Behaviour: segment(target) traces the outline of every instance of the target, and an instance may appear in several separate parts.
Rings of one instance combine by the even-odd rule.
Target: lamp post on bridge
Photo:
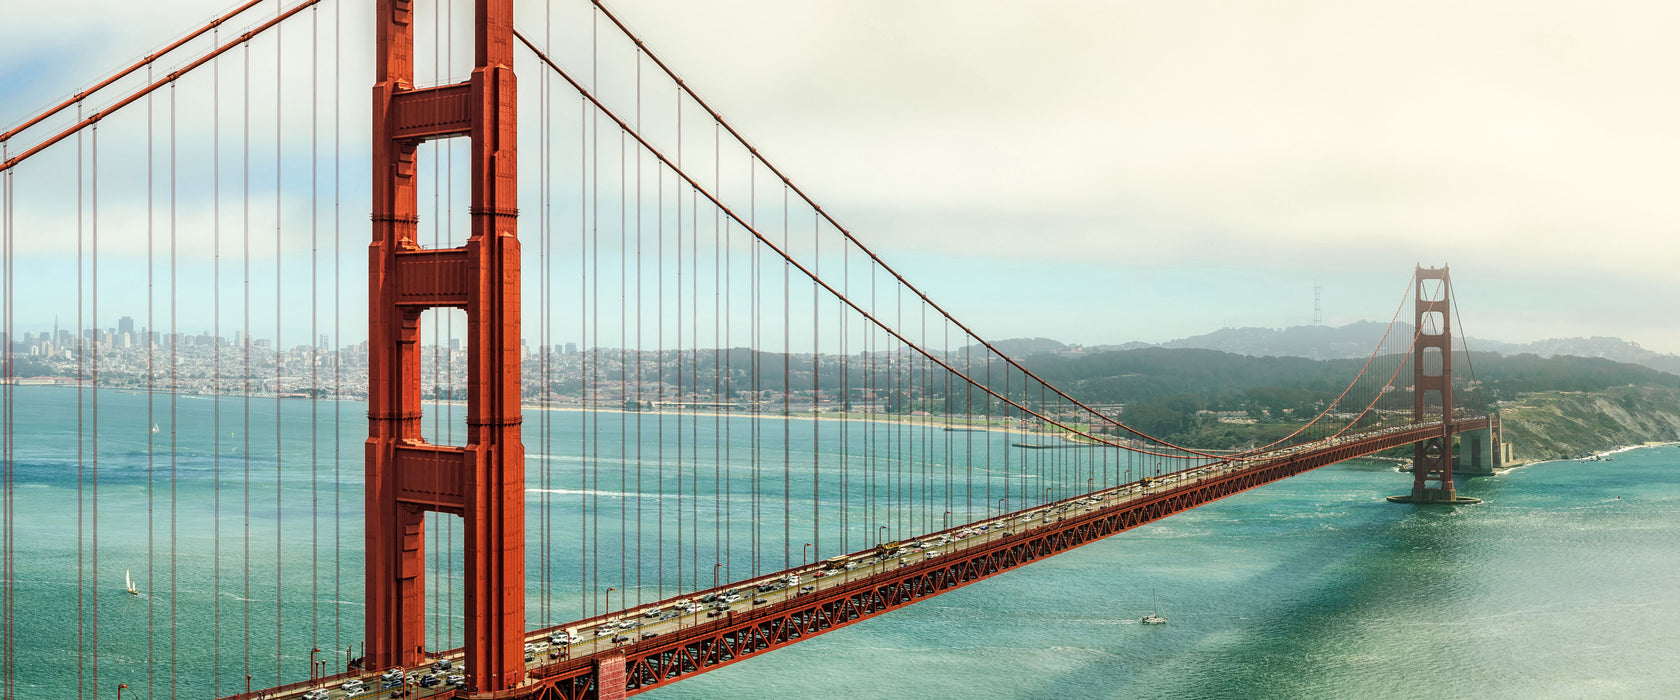
[[[807,553],[810,548],[813,547],[812,543],[805,543],[802,548],[802,559],[801,568],[805,567],[807,564]]]
[[[611,593],[617,589],[613,587],[606,588],[605,599],[605,615],[611,615],[610,596]]]
[[[943,529],[950,530],[950,518],[953,512],[948,510],[944,511],[943,518]]]
[[[1005,503],[1007,500],[1007,496],[998,499],[997,508],[997,513],[996,517],[1001,518],[1004,514]]]
[[[883,543],[883,537],[888,528],[885,524],[877,528],[876,539],[877,552],[875,558],[875,565],[878,566],[884,565],[885,561],[882,557],[881,547]]]
[[[317,677],[316,672],[317,667],[316,658],[314,657],[322,651],[317,647],[311,649],[310,656],[310,680],[312,681]]]
[[[121,700],[123,690],[129,687],[124,683],[119,683],[117,694],[117,700]]]
[[[719,587],[719,575],[722,565],[721,563],[714,563],[714,582],[713,591]]]

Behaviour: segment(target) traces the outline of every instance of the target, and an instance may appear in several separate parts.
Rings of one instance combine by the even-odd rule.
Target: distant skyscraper
[[[577,353],[577,344],[574,342],[569,342],[565,344],[565,354],[572,355]]]
[[[119,317],[117,331],[119,335],[132,335],[135,329],[135,323],[133,318],[128,316]]]

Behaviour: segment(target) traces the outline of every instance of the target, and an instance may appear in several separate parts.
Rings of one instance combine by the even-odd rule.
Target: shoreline
[[[1604,461],[1601,459],[1611,455],[1624,453],[1636,450],[1676,446],[1680,446],[1680,441],[1648,441],[1640,444],[1618,446],[1608,450],[1593,453],[1585,457],[1541,460],[1525,462],[1495,471],[1494,476],[1502,475],[1526,467],[1546,464],[1566,462],[1581,462]]]
[[[591,408],[576,402],[545,406],[538,402],[521,399],[521,410],[577,413],[646,414],[684,418],[743,418],[875,423],[920,428],[950,429],[954,432],[989,432],[1028,436],[1058,436],[1068,439],[1066,433],[1037,431],[986,424],[986,418],[977,416],[965,421],[955,421],[933,416],[905,416],[902,420],[856,413],[816,414],[809,411],[794,412],[784,415],[779,412],[761,411],[722,412],[713,410],[633,411],[607,406]],[[333,402],[366,403],[366,397],[319,397],[267,394],[219,393],[183,391],[170,391],[167,387],[147,388],[96,386],[73,383],[23,383],[14,386],[51,387],[89,391],[96,389],[130,395],[153,395],[210,399],[222,398],[296,402]],[[423,400],[425,407],[467,407],[464,400]],[[1008,420],[997,418],[993,421]]]

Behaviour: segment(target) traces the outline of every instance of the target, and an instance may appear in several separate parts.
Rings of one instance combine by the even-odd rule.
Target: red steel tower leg
[[[524,685],[524,454],[520,436],[520,247],[516,233],[516,91],[513,70],[512,0],[476,0],[475,67],[467,83],[418,89],[413,86],[412,0],[377,0],[377,60],[373,112],[373,234],[370,246],[369,433],[366,449],[366,636],[368,667],[415,666],[425,659],[424,512],[460,515],[464,521],[466,651],[470,689],[488,694]],[[467,445],[460,447],[429,445],[421,437],[420,317],[423,310],[440,307],[463,308],[468,316]],[[464,248],[422,249],[417,241],[416,148],[423,140],[456,137],[471,138],[471,232]]]
[[[467,484],[464,552],[467,660],[485,692],[513,688],[524,681],[523,642],[525,618],[524,454],[521,439],[521,322],[520,245],[516,233],[517,201],[515,149],[517,128],[512,0],[476,0],[476,60],[470,83],[472,135],[471,162],[471,234],[467,245],[469,334]]]
[[[1440,409],[1441,432],[1437,435],[1414,445],[1413,487],[1410,495],[1389,497],[1390,501],[1410,503],[1472,503],[1478,500],[1457,496],[1454,484],[1452,447],[1455,421],[1452,382],[1451,283],[1448,267],[1426,268],[1418,266],[1415,273],[1414,321],[1418,330],[1412,361],[1414,368],[1414,422],[1421,423],[1437,419],[1429,402],[1430,395],[1437,395]],[[1426,289],[1425,283],[1431,280],[1439,281],[1434,295]]]

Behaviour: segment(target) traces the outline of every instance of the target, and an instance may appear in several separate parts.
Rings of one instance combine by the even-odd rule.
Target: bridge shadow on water
[[[1460,594],[1475,583],[1455,576],[1464,557],[1475,549],[1464,542],[1467,512],[1449,507],[1399,506],[1382,501],[1387,492],[1407,487],[1390,466],[1365,463],[1338,465],[1185,513],[1043,564],[1078,571],[1066,584],[1042,594],[1074,602],[1090,592],[1075,581],[1105,578],[1124,588],[1122,604],[1104,608],[1124,623],[1134,621],[1154,589],[1162,592],[1162,613],[1172,621],[1160,628],[1129,624],[1111,626],[1113,639],[1068,640],[1090,657],[1028,687],[997,693],[996,697],[1294,698],[1311,697],[1416,697],[1419,688],[1404,683],[1420,667],[1443,662],[1442,652],[1457,647],[1444,638],[1436,649],[1413,649],[1410,658],[1375,652],[1371,639],[1396,626],[1440,625],[1437,637],[1452,635],[1451,620],[1434,620],[1435,596]],[[1498,490],[1465,483],[1472,492]]]
[[[645,695],[651,698],[699,698],[730,694],[819,692],[824,686],[844,690],[834,697],[1113,698],[1415,697],[1400,684],[1367,692],[1374,685],[1403,683],[1421,663],[1439,663],[1462,651],[1447,643],[1438,649],[1393,650],[1373,640],[1395,625],[1409,627],[1408,639],[1451,636],[1452,621],[1432,619],[1437,597],[1477,585],[1454,573],[1475,548],[1467,541],[1465,508],[1400,506],[1382,499],[1410,484],[1389,465],[1343,463],[1241,494],[1013,571],[835,634],[824,635],[751,664],[711,673]],[[1167,626],[1139,626],[1137,618],[1154,610],[1156,596]],[[1460,482],[1470,492],[1493,497],[1496,485]]]
[[[1446,506],[1400,506],[1382,501],[1385,491],[1406,488],[1391,467],[1346,463],[1262,489],[1256,500],[1213,504],[1186,515],[1226,519],[1232,527],[1253,527],[1253,536],[1209,528],[1206,539],[1234,536],[1249,543],[1264,566],[1238,583],[1199,585],[1169,568],[1156,572],[1201,597],[1162,629],[1138,628],[1146,637],[1121,644],[1138,644],[1136,665],[1087,664],[1050,682],[1036,697],[1070,697],[1053,691],[1059,684],[1087,697],[1202,698],[1420,697],[1425,688],[1410,682],[1424,668],[1459,665],[1452,655],[1473,652],[1452,642],[1457,626],[1440,616],[1439,596],[1466,595],[1475,582],[1459,577],[1465,557],[1475,553],[1466,526],[1476,514]],[[1421,636],[1440,642],[1433,648],[1408,648],[1404,654],[1385,653],[1382,639],[1401,626],[1409,629],[1406,637],[1418,637],[1419,625],[1436,629]],[[1321,487],[1357,475],[1376,490],[1331,491]],[[1146,548],[1150,534],[1145,527],[1123,546]],[[1496,486],[1459,482],[1471,493],[1496,492]],[[1322,520],[1291,515],[1290,507],[1326,514]],[[1196,549],[1240,547],[1204,541]]]

